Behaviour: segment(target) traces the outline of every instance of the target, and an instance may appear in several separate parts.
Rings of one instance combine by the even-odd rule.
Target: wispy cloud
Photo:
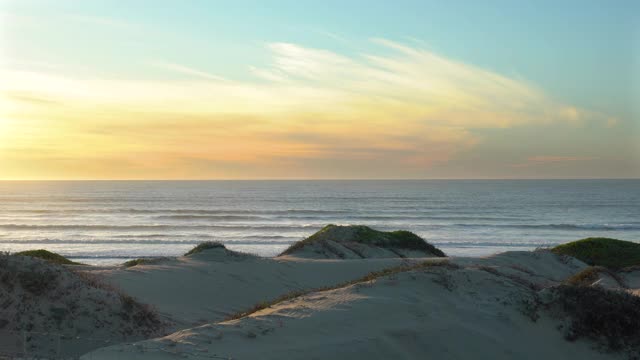
[[[613,117],[608,117],[606,121],[606,126],[610,128],[617,126],[619,121],[617,118]]]
[[[351,42],[345,37],[336,33],[324,30],[316,30],[316,33],[320,34],[340,43],[345,44],[350,44]]]
[[[514,167],[526,167],[537,166],[556,163],[566,163],[597,160],[601,158],[597,157],[571,156],[535,156],[533,157],[529,157],[525,162],[511,165]]]
[[[377,177],[387,177],[391,174],[424,174],[433,165],[447,162],[462,151],[471,149],[481,141],[478,129],[511,127],[560,121],[572,124],[596,114],[552,99],[539,88],[529,83],[444,57],[431,51],[383,39],[374,39],[385,52],[347,56],[323,49],[316,49],[290,43],[269,43],[266,48],[272,59],[267,66],[247,68],[256,81],[243,81],[224,78],[206,70],[169,62],[155,61],[150,66],[189,76],[182,79],[160,81],[62,77],[54,73],[6,70],[1,75],[0,92],[11,106],[4,108],[7,119],[34,119],[38,124],[12,121],[0,136],[6,147],[21,147],[23,139],[10,134],[29,133],[28,143],[45,143],[58,151],[35,151],[27,155],[34,161],[50,155],[82,158],[89,147],[96,156],[111,159],[131,156],[130,162],[152,161],[156,166],[187,173],[192,170],[186,163],[181,171],[181,159],[199,159],[217,164],[235,162],[235,177],[251,176],[257,172],[281,177],[295,172],[299,177],[336,177],[359,173]],[[582,159],[570,157],[533,157],[524,166]],[[225,176],[211,170],[209,177]],[[65,105],[47,107],[47,101]],[[20,94],[21,99],[9,98],[10,94]],[[141,174],[122,174],[131,178]],[[38,99],[43,101],[29,102],[24,99]],[[4,152],[3,157],[15,156]]]
[[[171,71],[193,76],[198,77],[205,79],[219,81],[228,81],[224,78],[216,75],[211,74],[207,72],[195,69],[191,67],[173,63],[158,61],[149,63],[151,64],[149,65]]]

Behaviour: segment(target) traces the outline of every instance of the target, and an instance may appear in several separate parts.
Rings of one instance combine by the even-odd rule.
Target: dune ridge
[[[470,359],[479,356],[498,359],[537,358],[564,359],[568,358],[601,359],[625,358],[626,353],[613,353],[597,350],[605,344],[585,336],[567,340],[570,323],[565,314],[554,312],[558,305],[555,289],[576,273],[588,269],[587,265],[573,258],[554,254],[549,251],[509,252],[486,258],[414,259],[381,271],[316,291],[301,292],[243,313],[231,319],[227,318],[178,331],[168,336],[138,343],[135,347],[124,345],[101,349],[90,354],[92,359],[107,359],[115,355],[139,359],[170,359],[179,354],[185,358],[197,358],[204,356],[245,359],[306,359],[311,353],[316,358],[361,359],[415,358],[432,357]],[[372,260],[349,261],[298,259],[294,266],[307,263],[322,264],[361,264]],[[272,266],[282,259],[267,261]]]

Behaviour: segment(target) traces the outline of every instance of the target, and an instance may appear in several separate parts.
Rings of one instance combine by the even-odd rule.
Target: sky
[[[640,1],[335,1],[228,1],[106,0],[0,1],[0,179],[375,179],[488,178],[640,178]]]

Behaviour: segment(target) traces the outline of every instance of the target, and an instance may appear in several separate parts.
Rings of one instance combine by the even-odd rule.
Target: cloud
[[[235,162],[234,174],[253,176],[261,171],[281,177],[319,176],[309,164],[315,164],[323,169],[322,177],[339,177],[357,170],[374,177],[389,177],[390,173],[412,177],[424,176],[432,166],[446,162],[482,141],[478,130],[563,121],[572,124],[578,120],[596,118],[600,115],[549,98],[541,89],[530,83],[447,58],[428,50],[383,39],[373,39],[382,51],[351,56],[289,43],[270,43],[265,46],[272,58],[267,65],[247,67],[256,78],[252,81],[229,79],[181,64],[153,61],[150,66],[190,76],[184,79],[164,80],[112,79],[80,77],[63,77],[50,72],[6,70],[0,74],[4,81],[0,84],[1,101],[11,104],[0,115],[13,120],[5,124],[0,141],[13,148],[36,143],[47,144],[49,151],[28,153],[35,163],[48,156],[81,158],[89,151],[103,159],[127,158],[130,164],[139,162],[141,173],[151,161],[157,167],[188,174],[187,164],[181,171],[180,159],[197,159],[214,164]],[[548,163],[553,159],[531,158],[526,164]],[[117,176],[141,178],[145,175],[126,173]],[[211,172],[210,177],[224,177],[223,173]],[[6,151],[0,157],[16,156]],[[26,137],[12,136],[19,133],[30,135]],[[59,106],[46,106],[46,100]],[[331,162],[342,164],[331,169]],[[42,100],[31,104],[26,99]]]
[[[579,161],[594,160],[599,158],[597,157],[587,157],[567,156],[536,156],[528,158],[528,161],[537,162],[558,162],[575,161]]]
[[[524,81],[510,78],[470,65],[448,59],[429,51],[382,39],[372,39],[378,44],[397,53],[384,56],[367,54],[351,58],[321,49],[312,49],[289,43],[273,43],[268,45],[273,55],[272,67],[252,70],[264,78],[298,84],[312,84],[316,87],[329,89],[334,92],[342,91],[364,102],[375,102],[386,110],[403,108],[428,121],[439,121],[471,128],[492,127],[504,127],[531,122],[547,122],[557,120],[575,121],[580,117],[578,108],[558,103],[548,98],[540,89]]]
[[[619,122],[617,118],[614,117],[610,117],[606,119],[606,127],[611,128],[617,126],[618,122]]]
[[[155,61],[149,65],[180,73],[194,76],[210,80],[219,81],[227,81],[225,78],[215,75],[206,72],[182,65],[172,63]]]
[[[331,39],[340,43],[346,44],[350,44],[351,42],[345,37],[336,33],[324,30],[316,30],[315,32],[319,34],[327,37]]]
[[[9,92],[5,94],[8,99],[18,102],[24,102],[31,103],[37,105],[42,105],[49,106],[54,105],[57,103],[50,99],[37,97],[27,94],[13,93]]]
[[[597,160],[601,158],[597,157],[592,157],[570,156],[536,156],[527,158],[526,162],[521,163],[517,164],[513,164],[512,167],[527,167],[543,165],[555,163],[559,163],[576,162]]]

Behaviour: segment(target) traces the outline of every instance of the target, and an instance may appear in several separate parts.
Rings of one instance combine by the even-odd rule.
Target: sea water
[[[16,251],[44,248],[88,264],[112,264],[138,257],[180,255],[202,241],[220,241],[229,248],[265,256],[275,256],[292,243],[308,236],[327,224],[364,224],[380,230],[408,230],[418,234],[450,255],[462,256],[485,255],[508,250],[526,250],[553,245],[586,237],[602,236],[640,242],[640,180],[442,180],[366,181],[347,181],[8,181],[0,182],[0,251]]]

